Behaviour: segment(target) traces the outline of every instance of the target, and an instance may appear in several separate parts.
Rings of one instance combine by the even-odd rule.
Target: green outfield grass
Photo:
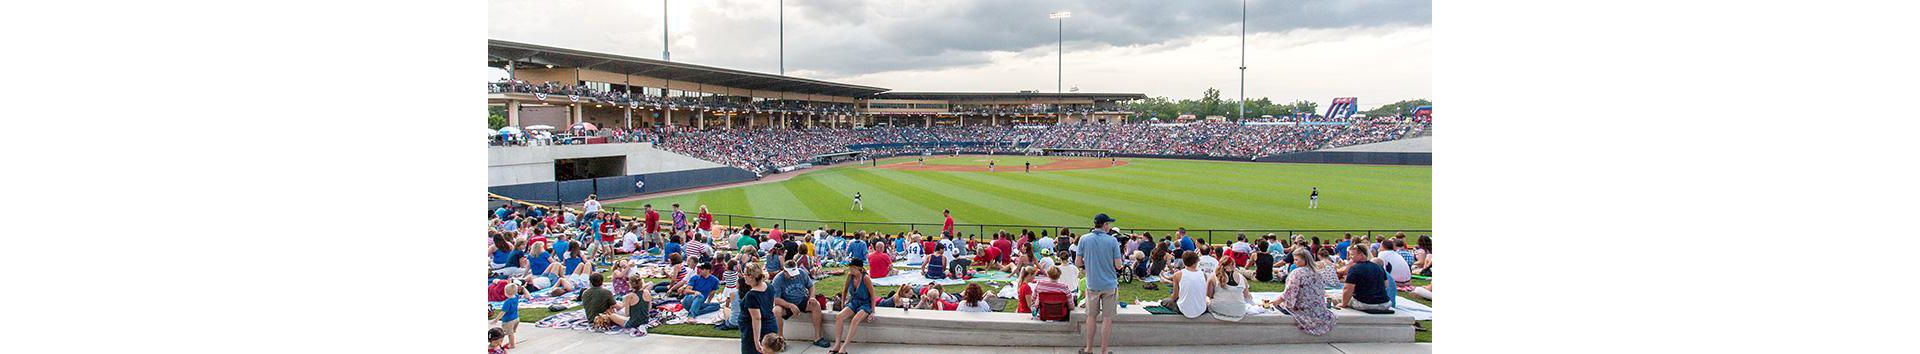
[[[1084,229],[1095,213],[1107,213],[1119,220],[1116,226],[1135,229],[1164,229],[1168,228],[1293,230],[1308,229],[1429,229],[1431,225],[1431,167],[1417,166],[1252,163],[1159,159],[1123,159],[1128,165],[1106,168],[1022,173],[1016,164],[1031,159],[1038,165],[1056,157],[965,156],[928,158],[927,164],[984,164],[981,160],[992,158],[1003,164],[997,173],[973,172],[908,171],[848,165],[807,172],[786,181],[618,203],[613,206],[636,209],[649,202],[663,211],[674,202],[691,211],[704,204],[717,214],[755,215],[769,219],[733,218],[730,223],[769,227],[780,218],[861,222],[905,222],[938,224],[942,209],[951,209],[958,224],[1060,225]],[[848,229],[896,232],[908,227],[853,223]],[[782,228],[842,227],[837,223],[788,222]],[[1320,187],[1320,209],[1307,209],[1309,187]],[[862,193],[866,211],[849,210],[854,192]],[[915,161],[913,156],[883,160],[880,164]],[[978,233],[977,228],[960,228],[962,233]],[[719,223],[729,223],[727,217],[717,217]]]

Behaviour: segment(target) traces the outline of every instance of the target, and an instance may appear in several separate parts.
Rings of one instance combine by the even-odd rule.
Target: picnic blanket
[[[922,285],[926,284],[930,281],[921,272],[906,272],[901,274],[880,278],[873,278],[872,281],[875,286],[894,286],[911,284],[916,285]],[[941,279],[933,282],[940,285],[954,285],[966,283],[965,281],[957,279]]]
[[[1180,313],[1176,310],[1163,306],[1155,305],[1153,306],[1147,306],[1142,308],[1151,314],[1158,315],[1176,315]]]
[[[641,337],[646,336],[649,329],[662,323],[662,319],[658,317],[651,318],[647,324],[634,328],[622,328],[616,327],[597,329],[593,328],[592,323],[586,318],[584,309],[553,314],[534,323],[536,328],[567,329],[595,332],[612,335],[627,335],[635,337]]]
[[[1398,300],[1393,308],[1397,311],[1407,313],[1411,315],[1417,320],[1431,320],[1433,312],[1431,307],[1403,297]],[[1281,292],[1251,292],[1257,303],[1262,303],[1280,298]],[[1342,294],[1342,290],[1335,289],[1333,290],[1325,290],[1330,302],[1335,302]]]
[[[970,278],[964,281],[972,283],[1011,283],[1016,280],[1011,273],[1000,271],[977,272]]]
[[[524,309],[535,308],[546,308],[553,305],[560,305],[571,307],[573,303],[570,299],[577,298],[582,289],[577,289],[559,296],[540,295],[548,292],[544,291],[536,291],[534,295],[530,296],[521,302],[520,308]],[[503,309],[504,301],[488,302],[492,309],[497,310]]]

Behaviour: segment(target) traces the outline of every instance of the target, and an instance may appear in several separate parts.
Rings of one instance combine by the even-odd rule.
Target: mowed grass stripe
[[[865,212],[856,212],[857,216],[849,219],[855,221],[904,222],[940,223],[939,209],[930,209],[916,201],[883,188],[879,188],[867,182],[865,176],[854,174],[862,169],[847,169],[845,170],[823,172],[816,180],[840,195],[851,195],[856,191],[861,193],[867,208]]]
[[[754,215],[765,216],[776,216],[791,218],[815,218],[816,216],[795,197],[787,191],[786,183],[774,183],[748,187],[746,197],[758,212]]]
[[[1307,212],[1304,208],[1307,191],[1314,186],[1322,187],[1322,209],[1311,211],[1313,217],[1305,220],[1331,220],[1324,214],[1333,213],[1360,212],[1365,214],[1407,216],[1404,209],[1408,204],[1423,207],[1431,204],[1422,202],[1430,199],[1429,184],[1420,183],[1418,178],[1399,181],[1379,180],[1386,183],[1372,184],[1368,178],[1358,178],[1336,172],[1320,174],[1312,181],[1302,183],[1299,179],[1283,177],[1268,177],[1264,186],[1253,186],[1241,180],[1253,178],[1219,178],[1221,184],[1234,185],[1255,189],[1244,194],[1249,194],[1261,204],[1298,212]],[[1180,178],[1192,178],[1193,176],[1166,173],[1159,169],[1145,169],[1129,174],[1095,174],[1104,178],[1114,178],[1147,182]],[[1319,227],[1347,228],[1356,226],[1345,223],[1310,223]],[[1419,213],[1419,220],[1430,219],[1430,213]],[[1355,172],[1367,173],[1368,169],[1351,169]],[[1343,195],[1336,203],[1333,194]],[[1409,171],[1424,174],[1428,170]],[[1352,167],[1333,165],[1327,167]],[[1410,218],[1402,221],[1416,221]]]
[[[1050,198],[1040,195],[1026,194],[985,183],[964,179],[952,173],[912,173],[900,175],[900,180],[947,191],[969,191],[972,197],[980,204],[1004,213],[1020,216],[1020,221],[1007,224],[1034,225],[1043,220],[1063,220],[1077,217],[1070,210],[1084,210],[1092,205],[1063,205],[1062,200]],[[1051,205],[1040,205],[1035,203],[1046,203]]]
[[[1069,210],[1068,213],[1083,213],[1089,216],[1098,213],[1107,213],[1117,219],[1127,220],[1128,225],[1176,225],[1182,219],[1168,216],[1170,214],[1184,214],[1188,218],[1201,218],[1201,216],[1176,211],[1168,212],[1160,212],[1168,207],[1141,203],[1110,196],[1111,193],[1120,188],[1108,188],[1097,190],[1085,184],[1075,184],[1069,181],[1060,181],[1053,178],[1064,178],[1052,175],[1019,176],[991,174],[977,174],[989,182],[1036,195],[1044,194],[1055,197],[1082,201],[1095,207],[1082,210]],[[1046,224],[1073,225],[1083,223],[1076,220],[1047,220]]]
[[[1153,196],[1167,196],[1158,198],[1167,201],[1167,205],[1217,216],[1256,220],[1268,217],[1258,206],[1272,206],[1275,201],[1271,193],[1261,193],[1250,191],[1224,190],[1213,188],[1202,188],[1205,184],[1182,181],[1176,182],[1120,174],[1078,173],[1071,177],[1110,184],[1128,186],[1132,189],[1129,193]]]
[[[937,210],[955,210],[956,223],[979,223],[996,220],[1025,220],[1019,217],[1000,212],[991,208],[965,200],[967,191],[951,191],[951,193],[960,194],[958,198],[900,181],[898,175],[907,172],[893,171],[884,171],[877,173],[870,170],[850,170],[849,174],[878,188],[906,195],[915,200],[915,203]],[[939,218],[937,211],[931,216]]]

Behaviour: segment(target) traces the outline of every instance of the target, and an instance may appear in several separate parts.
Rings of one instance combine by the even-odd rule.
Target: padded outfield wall
[[[512,198],[533,201],[553,201],[557,197],[567,201],[580,201],[590,194],[598,194],[601,200],[618,198],[645,193],[654,193],[755,180],[759,177],[752,172],[654,148],[651,143],[617,143],[580,145],[488,147],[488,192]],[[556,181],[555,165],[560,160],[617,157],[625,159],[622,175],[562,181]]]

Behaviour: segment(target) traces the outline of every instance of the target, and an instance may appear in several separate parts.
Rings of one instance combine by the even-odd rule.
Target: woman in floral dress
[[[1282,295],[1283,306],[1295,319],[1300,330],[1311,335],[1323,335],[1331,330],[1335,324],[1335,316],[1328,307],[1324,290],[1326,282],[1316,270],[1313,253],[1303,248],[1294,251],[1293,255],[1295,268],[1286,277],[1286,288]]]

